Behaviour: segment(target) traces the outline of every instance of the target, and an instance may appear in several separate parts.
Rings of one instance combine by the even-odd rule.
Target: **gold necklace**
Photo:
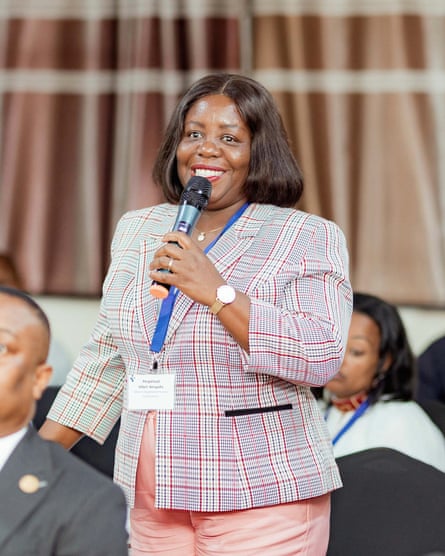
[[[201,231],[197,228],[195,228],[198,233],[197,240],[199,242],[201,242],[205,240],[206,239],[206,235],[219,230],[223,228],[225,226],[221,226],[219,227],[211,230],[205,231]]]

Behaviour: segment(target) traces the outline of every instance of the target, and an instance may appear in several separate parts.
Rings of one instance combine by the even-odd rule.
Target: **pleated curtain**
[[[222,70],[250,75],[264,83],[278,101],[293,149],[305,175],[305,191],[300,207],[336,221],[345,232],[349,246],[351,277],[354,288],[380,295],[395,303],[445,307],[445,3],[441,0],[273,0],[158,0],[14,0],[0,4],[0,251],[13,253],[27,289],[37,294],[98,295],[109,261],[109,248],[114,227],[124,212],[162,201],[162,195],[151,180],[151,168],[164,129],[175,102],[190,83],[206,73]]]

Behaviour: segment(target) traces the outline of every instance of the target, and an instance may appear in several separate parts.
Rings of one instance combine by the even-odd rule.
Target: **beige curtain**
[[[117,220],[125,211],[161,201],[161,193],[152,184],[151,168],[166,121],[176,100],[187,85],[204,73],[220,69],[240,72],[240,24],[244,19],[244,4],[233,0],[218,2],[167,0],[158,1],[114,0],[14,0],[0,3],[0,122],[0,251],[10,252],[14,257],[27,289],[35,293],[98,295],[108,262],[111,236]]]
[[[145,0],[14,0],[0,5],[0,250],[13,251],[28,289],[37,293],[98,294],[106,267],[112,230],[124,211],[161,201],[161,195],[151,181],[150,171],[162,131],[173,106],[184,87],[203,74],[218,69],[252,74],[272,90],[283,112],[284,121],[307,182],[301,207],[337,221],[346,233],[351,255],[351,274],[354,288],[369,291],[398,303],[445,306],[445,3],[441,0],[234,0]]]
[[[346,233],[351,254],[351,275],[354,288],[374,293],[397,303],[443,306],[445,302],[445,7],[444,1],[346,0],[315,1],[253,0],[253,31],[254,75],[273,91],[279,102],[298,157],[304,170],[306,185],[303,207],[337,221]]]

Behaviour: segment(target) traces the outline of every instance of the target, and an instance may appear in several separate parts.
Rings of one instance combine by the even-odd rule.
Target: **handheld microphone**
[[[211,194],[211,182],[202,176],[193,176],[188,182],[184,190],[181,195],[177,218],[171,231],[181,231],[190,236],[201,213],[207,205]],[[153,281],[149,290],[152,295],[160,299],[164,299],[169,294],[170,285]],[[158,269],[159,272],[164,272],[169,273],[170,271],[166,269]]]

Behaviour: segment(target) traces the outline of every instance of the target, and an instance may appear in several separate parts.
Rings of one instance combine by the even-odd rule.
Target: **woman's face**
[[[245,201],[243,186],[247,178],[249,169],[251,146],[251,134],[247,126],[241,117],[235,104],[231,99],[221,94],[202,97],[193,104],[186,115],[182,138],[177,149],[177,161],[178,175],[184,187],[190,178],[196,175],[206,177],[212,184],[212,193],[207,210],[216,210],[240,204]]]
[[[353,312],[351,322],[345,356],[340,370],[335,377],[326,384],[325,388],[337,397],[342,398],[347,398],[363,391],[368,391],[371,387],[378,369],[379,359],[379,352],[381,337],[379,328],[375,321],[366,315],[358,312]]]

